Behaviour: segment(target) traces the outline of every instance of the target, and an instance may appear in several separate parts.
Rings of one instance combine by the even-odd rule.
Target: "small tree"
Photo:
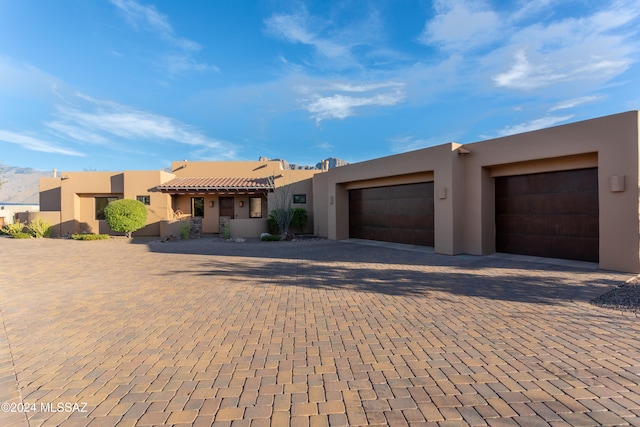
[[[130,238],[132,232],[140,229],[145,226],[148,214],[146,206],[139,201],[130,199],[119,199],[109,203],[104,210],[105,218],[109,226],[113,231],[120,232],[124,232],[126,237]]]
[[[284,241],[289,237],[289,226],[293,217],[293,209],[291,209],[292,200],[291,193],[291,185],[285,184],[275,190],[273,194],[273,201],[274,208],[271,212],[270,216],[272,216],[276,222],[279,230],[282,235]]]

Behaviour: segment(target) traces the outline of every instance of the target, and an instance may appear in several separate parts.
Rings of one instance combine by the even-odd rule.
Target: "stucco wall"
[[[478,255],[494,253],[495,249],[495,218],[494,177],[591,167],[598,166],[600,249],[599,254],[600,268],[640,273],[639,249],[640,245],[639,197],[640,180],[639,169],[639,121],[638,110],[532,132],[463,145],[451,143],[335,168],[314,177],[314,217],[321,230],[326,226],[326,236],[332,239],[348,239],[348,189],[390,185],[433,180],[435,189],[435,252],[446,254],[469,253]],[[618,191],[612,187],[611,180],[625,181],[624,191]]]
[[[597,158],[599,194],[600,238],[600,267],[607,269],[635,272],[640,272],[640,263],[638,249],[640,245],[638,213],[638,192],[635,184],[638,180],[638,111],[624,113],[486,141],[465,145],[472,153],[465,156],[465,194],[464,251],[473,254],[486,254],[494,251],[494,211],[492,170],[503,176],[506,169],[512,175],[553,170],[573,169],[592,166]],[[627,186],[624,192],[611,192],[609,182],[611,176],[625,176]]]

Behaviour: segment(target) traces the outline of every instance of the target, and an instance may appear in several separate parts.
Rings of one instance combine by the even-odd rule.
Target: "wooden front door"
[[[219,213],[220,217],[225,217],[234,218],[234,197],[219,197]]]

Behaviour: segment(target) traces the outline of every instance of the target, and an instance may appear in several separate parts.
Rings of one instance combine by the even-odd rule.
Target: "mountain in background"
[[[290,163],[283,159],[272,159],[262,156],[257,160],[262,161],[280,161],[284,169],[299,170],[318,170],[322,169],[322,162],[318,162],[315,166],[294,164]],[[349,163],[339,158],[332,157],[322,160],[328,162],[328,169],[346,165]]]
[[[54,172],[37,170],[32,168],[16,167],[0,165],[0,180],[3,184],[0,188],[0,203],[39,204],[39,179],[43,177],[52,177]],[[309,166],[290,164],[284,160],[278,159],[273,160],[282,160],[284,168],[295,169],[306,169],[308,170],[321,169],[321,163],[318,163],[314,166]],[[334,157],[325,159],[328,163],[329,168],[339,167],[348,164],[346,161]],[[261,157],[260,160],[268,160]]]
[[[0,180],[3,184],[0,188],[0,203],[39,204],[39,179],[43,177],[51,177],[53,172],[42,171],[30,168],[15,167],[0,165]]]

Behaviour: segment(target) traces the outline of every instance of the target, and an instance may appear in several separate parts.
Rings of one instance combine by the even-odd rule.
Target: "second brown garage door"
[[[597,262],[599,257],[599,236],[598,177],[597,168],[553,172],[495,178],[496,251],[510,253]]]
[[[434,246],[434,187],[433,182],[349,190],[349,236],[354,238],[430,246]]]

